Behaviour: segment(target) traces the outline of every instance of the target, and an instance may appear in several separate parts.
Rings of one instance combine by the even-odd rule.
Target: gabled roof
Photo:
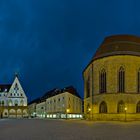
[[[80,98],[81,98],[77,91],[73,86],[68,86],[70,87],[67,87],[63,89],[62,88],[62,93],[67,92],[68,92]]]
[[[39,103],[44,101],[49,98],[63,93],[68,92],[71,94],[72,94],[80,98],[82,98],[80,96],[76,90],[73,86],[68,86],[70,87],[66,87],[62,89],[60,89],[56,88],[45,93],[43,96],[32,101],[27,105],[29,105],[33,103]]]
[[[53,96],[57,95],[61,93],[61,90],[56,88],[54,89],[49,91],[44,94],[41,98],[42,101]]]
[[[76,90],[73,86],[68,86],[70,87],[66,87],[62,89],[58,89],[56,88],[44,94],[44,96],[42,96],[42,99],[46,99],[52,97],[56,95],[61,94],[65,92],[69,92],[69,93],[74,95],[80,98],[81,98]]]
[[[0,92],[4,92],[4,91],[8,92],[10,89],[12,84],[0,84]]]

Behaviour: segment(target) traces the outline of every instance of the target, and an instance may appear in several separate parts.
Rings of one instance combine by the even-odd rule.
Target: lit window
[[[56,118],[56,115],[54,113],[53,118]]]

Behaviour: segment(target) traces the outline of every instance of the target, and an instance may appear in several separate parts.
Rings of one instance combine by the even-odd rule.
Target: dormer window
[[[16,94],[19,89],[17,84],[16,82],[14,89],[14,90]]]

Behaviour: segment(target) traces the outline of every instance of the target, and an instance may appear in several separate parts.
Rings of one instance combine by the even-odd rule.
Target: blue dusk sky
[[[105,37],[116,34],[130,34],[140,36],[140,0],[69,0],[71,1],[63,0],[0,0],[0,83],[11,83],[14,77],[14,73],[18,72],[21,83],[30,101],[42,95],[49,90],[56,88],[61,88],[72,85],[78,90],[79,94],[83,97],[83,81],[82,72],[93,56],[96,50],[102,42]]]

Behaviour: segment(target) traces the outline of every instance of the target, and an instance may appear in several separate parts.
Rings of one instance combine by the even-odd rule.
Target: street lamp
[[[125,123],[126,121],[126,115],[127,107],[124,108],[125,112]]]
[[[90,113],[91,109],[91,108],[89,108],[88,110]]]
[[[90,118],[90,116],[91,108],[88,108],[89,116],[89,120]]]
[[[66,109],[66,120],[68,118],[68,114],[70,111],[70,109]]]

